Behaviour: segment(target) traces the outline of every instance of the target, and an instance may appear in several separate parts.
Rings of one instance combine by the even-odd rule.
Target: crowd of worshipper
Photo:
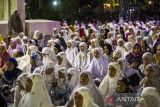
[[[60,28],[53,28],[52,34],[48,35],[43,34],[43,32],[37,30],[31,35],[26,36],[23,32],[7,38],[7,37],[0,35],[0,107],[6,107],[10,104],[13,104],[13,107],[54,107],[58,106],[71,107],[160,107],[160,21],[149,21],[145,22],[135,21],[134,22],[114,23],[116,22],[96,23],[89,23],[77,22],[71,26],[66,22],[62,23]],[[126,101],[117,102],[116,97],[117,96],[127,97],[128,95],[140,98],[141,99],[134,102]]]

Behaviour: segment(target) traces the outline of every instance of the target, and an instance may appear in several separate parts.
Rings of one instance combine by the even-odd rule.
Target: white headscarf
[[[32,81],[33,83],[32,87],[31,92],[29,92],[24,96],[20,102],[18,107],[53,107],[52,103],[49,96],[47,89],[45,85],[43,77],[39,74],[35,73],[28,76]]]
[[[48,43],[52,44],[51,45],[51,47],[50,47],[53,52],[54,44],[55,46],[55,41],[51,39],[52,40],[48,40]]]
[[[17,80],[19,80],[24,88],[26,89],[26,85],[27,81],[26,81],[28,74],[26,73],[22,73],[22,74],[18,76]]]
[[[85,42],[81,42],[79,45],[79,47],[82,46],[84,46],[85,49],[83,50],[87,51],[87,44]]]
[[[136,74],[141,80],[142,78],[142,77],[140,73],[138,73],[140,72],[130,67],[130,65],[126,59],[122,58],[118,59],[118,61],[120,61],[122,65],[122,67],[121,72],[122,70],[121,75],[124,76],[129,77],[134,74]]]
[[[109,37],[109,39],[105,39],[105,43],[108,44],[112,45],[112,41]]]
[[[59,66],[58,62],[55,66],[55,74],[57,78],[58,76],[58,70],[62,67],[66,67],[64,68],[69,69],[71,66],[72,68],[72,66],[69,61],[68,61],[66,57],[66,53],[64,52],[59,52],[57,55],[57,56],[62,58],[63,60],[61,64]]]
[[[59,39],[55,39],[54,42],[60,45],[60,40]]]
[[[116,73],[114,77],[112,78],[108,75],[110,74],[107,74],[101,83],[99,87],[99,89],[101,93],[104,97],[107,95],[112,95],[116,92],[116,88],[117,80],[122,77],[121,74],[121,70],[120,66],[117,62],[113,62],[109,64],[108,67],[108,71],[110,66],[111,66],[115,68],[116,69]]]
[[[63,73],[64,74],[66,79],[68,79],[67,74],[67,69],[64,67],[62,67],[57,71]]]
[[[145,40],[146,42],[152,50],[153,46],[153,41],[151,37],[149,36],[147,36],[143,38],[144,42]]]
[[[119,58],[122,58],[122,54],[120,50],[115,50],[113,53],[113,60],[115,56],[117,58],[118,57],[117,61]]]
[[[136,42],[136,40],[134,36],[133,35],[129,35],[128,37],[128,41],[132,43],[133,46]]]
[[[35,53],[39,51],[37,46],[31,45],[33,46],[29,46],[27,51],[29,51],[30,50],[32,55],[34,53]],[[28,52],[27,53],[28,55]]]
[[[66,30],[61,30],[62,33],[63,31],[63,37],[66,43],[70,38],[68,34],[68,31]]]
[[[51,62],[49,63],[44,64],[44,70],[42,74],[45,80],[45,83],[49,93],[51,90],[52,84],[54,80],[55,82],[55,77],[56,79],[54,69],[55,68],[55,64]],[[47,69],[51,69],[52,67],[53,71],[49,74],[47,74],[45,73]]]
[[[27,54],[24,56],[17,58],[18,64],[18,68],[20,69],[25,73],[29,73],[30,69],[29,71],[30,67],[30,57],[33,53],[37,53],[39,51],[38,48],[38,47],[31,45],[33,46],[29,46],[27,50]],[[31,53],[30,52],[30,56],[28,53],[29,49]]]
[[[88,87],[86,88],[90,89],[94,102],[101,107],[105,106],[104,105],[103,98],[98,89],[98,88],[94,82],[92,78],[92,74],[91,73],[87,71],[84,71],[80,73],[79,77],[79,81],[76,87],[73,92],[77,89],[81,87]],[[89,78],[89,83],[86,85],[81,85],[80,82],[80,77],[82,73],[83,75],[83,73],[87,74]]]
[[[87,44],[85,42],[81,42],[79,45],[79,47],[82,46],[84,46],[84,50],[82,53],[81,49],[79,53],[78,53],[74,62],[74,67],[75,67],[81,70],[85,70],[89,64],[90,60],[90,54],[87,53]]]
[[[95,38],[93,39],[89,42],[93,42],[95,46],[95,48],[99,48],[100,48],[100,46],[98,40]],[[93,48],[92,48],[90,45],[88,50],[91,51],[93,49],[95,49]]]
[[[46,86],[48,90],[48,92],[50,92],[52,84],[56,77],[55,76],[54,67],[55,69],[55,64],[53,62],[49,62],[47,63],[46,63],[42,66],[36,68],[33,73],[37,73],[41,74],[44,78]],[[45,73],[47,69],[51,69],[52,67],[53,71],[49,74],[47,74]]]
[[[41,33],[39,32],[41,31],[38,30],[34,31],[33,39],[36,39],[37,41],[38,37],[38,33]]]
[[[143,89],[141,95],[141,99],[139,103],[138,107],[160,107],[160,95],[158,93],[156,88],[152,87],[147,87]]]
[[[27,36],[23,36],[23,40],[28,40],[28,37]]]
[[[122,39],[118,39],[117,44],[120,44],[118,43],[123,42],[123,46],[121,46],[117,45],[116,49],[117,51],[121,51],[122,55],[122,58],[126,58],[125,57],[126,52],[124,46],[125,41]]]
[[[136,36],[136,43],[141,43],[142,37],[143,36]]]
[[[71,47],[69,49],[67,46],[66,53],[66,57],[71,64],[73,65],[74,63],[74,61],[78,52],[77,48],[75,47],[74,46],[74,41],[72,40],[70,40],[66,42],[71,44]]]
[[[103,56],[103,52],[102,52],[101,48],[95,48],[93,51],[93,52],[98,51],[99,53],[99,58],[98,59],[94,57],[93,58],[87,70],[88,71],[92,72],[93,78],[96,79],[96,78],[103,79],[107,73],[108,65],[110,62],[107,58]]]
[[[122,65],[122,71],[123,73],[127,72],[130,68],[130,64],[128,63],[126,59],[122,58],[118,59],[118,61],[120,61]]]
[[[71,74],[72,76],[70,82],[69,80],[70,89],[73,90],[78,83],[79,79],[79,77],[80,73],[78,69],[74,68],[69,68],[67,72],[67,74]]]
[[[94,103],[92,97],[92,95],[89,89],[85,87],[81,87],[77,89],[76,89],[74,93],[74,96],[76,92],[82,95],[83,99],[83,103],[82,107],[100,107]],[[75,98],[74,100],[74,106],[72,107],[76,107],[75,102]]]
[[[150,52],[146,52],[142,55],[142,59],[145,58],[147,58],[148,64],[152,63],[153,61],[153,56]],[[143,74],[147,65],[142,64],[139,66],[139,70],[140,69]]]
[[[56,56],[54,52],[48,47],[46,47],[42,49],[42,54],[45,54],[45,56],[43,56],[43,63],[52,62],[56,63]]]
[[[93,31],[94,31],[96,35],[98,34],[98,30],[94,27],[94,25],[90,23],[90,24],[87,25],[90,26]]]
[[[63,79],[59,77],[59,73],[58,76],[58,87],[59,91],[66,91],[70,92],[69,82],[67,73],[67,69],[65,67],[61,67],[58,71],[58,73],[62,72],[60,73],[64,74],[64,78]],[[68,94],[70,94],[69,92]]]
[[[153,57],[152,53],[148,52],[145,52],[142,56],[142,58],[147,57],[149,62],[147,63],[152,63],[153,61]]]
[[[55,56],[58,56],[62,58],[63,60],[61,64],[62,67],[66,67],[66,64],[68,60],[66,58],[66,53],[64,52],[60,52]]]
[[[17,80],[20,82],[21,82],[21,83],[24,88],[24,90],[20,89],[22,88],[18,86],[15,87],[14,92],[14,102],[13,107],[18,107],[19,102],[21,101],[23,95],[24,96],[25,95],[25,91],[27,82],[27,78],[28,74],[24,73],[22,73],[22,74],[18,76]]]
[[[124,45],[124,46],[127,50],[129,53],[131,51],[133,46],[131,42],[126,42]]]

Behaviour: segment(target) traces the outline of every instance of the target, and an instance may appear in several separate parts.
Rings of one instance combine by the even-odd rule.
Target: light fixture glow
[[[53,1],[53,5],[56,6],[57,6],[58,2],[57,4],[57,1]]]

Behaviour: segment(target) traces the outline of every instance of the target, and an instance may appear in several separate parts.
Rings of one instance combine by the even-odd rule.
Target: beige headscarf
[[[137,107],[160,107],[160,95],[158,93],[156,88],[152,87],[148,87],[144,88],[141,94],[141,98]]]
[[[110,66],[111,66],[116,69],[116,73],[114,77],[112,79],[109,75],[108,73],[102,81],[99,87],[99,89],[101,93],[104,97],[107,95],[112,95],[116,90],[116,88],[117,80],[122,77],[121,69],[120,65],[116,62],[113,62],[108,65],[109,66],[108,69],[108,71]]]

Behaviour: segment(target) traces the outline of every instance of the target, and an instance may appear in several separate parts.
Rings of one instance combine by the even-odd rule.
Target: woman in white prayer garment
[[[133,46],[131,42],[127,42],[124,44],[125,52],[126,50],[125,57],[131,52]]]
[[[57,62],[56,58],[56,54],[48,47],[46,47],[42,49],[43,62],[44,64],[51,61],[55,63]]]
[[[108,67],[108,73],[107,74],[102,81],[99,87],[99,89],[103,97],[109,96],[114,94],[116,92],[116,88],[117,80],[121,78],[122,76],[121,72],[121,68],[119,64],[117,62],[113,62],[109,64]]]
[[[148,87],[144,88],[140,96],[140,99],[138,105],[135,107],[160,107],[160,96],[156,88],[152,87]]]
[[[88,50],[90,51],[95,48],[101,48],[101,46],[99,44],[98,39],[95,38],[91,40],[90,43],[92,45],[90,45]]]
[[[78,69],[74,68],[69,68],[67,72],[69,82],[69,86],[71,90],[72,91],[77,85],[79,81],[79,77],[80,73]]]
[[[91,73],[87,71],[83,71],[83,73],[82,71],[79,77],[79,81],[77,85],[73,91],[71,92],[73,92],[77,89],[81,87],[87,87],[91,92],[93,99],[94,102],[101,107],[104,107],[104,103],[103,98],[98,89],[98,88],[94,82],[92,78],[92,74]],[[70,99],[67,103],[67,105],[66,103],[67,107],[71,107],[68,105],[72,105],[73,98],[73,94],[71,94]]]
[[[31,74],[27,77],[26,92],[26,93],[22,98],[18,106],[19,107],[53,107],[52,102],[51,104],[51,100],[50,98],[46,87],[44,82],[44,78],[39,74],[37,73],[33,73],[35,74]]]
[[[104,80],[102,79],[106,76],[104,75],[107,75],[108,64],[110,63],[109,59],[106,58],[101,50],[101,48],[94,48],[96,49],[92,49],[94,50],[92,51],[94,56],[87,70],[88,71],[92,72],[93,78],[94,79],[99,79],[99,81]]]
[[[116,50],[119,51],[121,51],[122,57],[123,58],[125,58],[126,53],[127,53],[124,46],[125,41],[122,39],[118,39],[117,44]]]
[[[66,55],[66,53],[64,52],[59,52],[56,57],[57,57],[57,62],[55,66],[55,71],[54,69],[55,73],[55,75],[58,79],[58,70],[62,67],[66,67],[64,68],[68,69],[72,67],[71,63],[67,60]]]
[[[54,46],[55,44],[54,40],[50,39],[49,41],[48,39],[47,47],[49,47],[54,53]]]
[[[74,41],[72,40],[68,40],[67,43],[66,56],[66,57],[68,60],[72,65],[73,66],[74,65],[74,61],[78,53],[78,49],[74,46]]]
[[[130,82],[130,86],[132,87],[132,91],[137,92],[137,89],[141,86],[139,84],[142,78],[142,76],[140,72],[139,71],[132,68],[131,67],[127,61],[126,59],[120,58],[120,60],[119,58],[117,62],[121,67],[122,75],[125,75]]]
[[[87,51],[87,44],[85,42],[81,42],[79,45],[80,51],[77,55],[76,58],[74,62],[74,67],[76,67],[78,69],[82,70],[82,71],[87,69],[87,66],[88,68],[90,61],[91,63],[90,59],[91,61],[90,55]]]
[[[95,103],[93,100],[91,93],[89,89],[85,87],[81,87],[77,89],[76,89],[74,93],[74,106],[72,107],[100,107],[96,104]]]
[[[42,66],[43,65],[42,58],[38,53],[33,53],[30,58],[30,62],[29,73],[33,73],[36,68]]]
[[[39,52],[38,47],[31,45],[33,46],[29,46],[27,50],[27,54],[24,56],[17,58],[18,64],[19,65],[18,68],[20,69],[25,73],[30,73],[29,70],[30,72],[29,68],[30,70],[30,56],[34,53],[35,53]]]
[[[59,69],[58,72],[58,76],[59,76],[55,84],[53,85],[51,91],[52,89],[51,97],[52,103],[56,106],[61,106],[65,105],[68,100],[71,93],[70,86],[69,88],[69,83],[67,73],[67,71],[65,67],[63,67]]]
[[[46,86],[49,93],[51,92],[51,88],[54,81],[55,83],[56,79],[54,70],[55,68],[55,64],[52,62],[47,62],[49,63],[45,63],[43,66],[37,67],[34,71],[34,73],[38,73],[42,75],[45,81]]]
[[[22,74],[18,76],[17,81],[17,85],[14,90],[14,102],[13,107],[18,107],[18,105],[23,96],[26,94],[26,90],[25,92],[26,88],[27,78],[28,74],[26,73],[22,73]]]

